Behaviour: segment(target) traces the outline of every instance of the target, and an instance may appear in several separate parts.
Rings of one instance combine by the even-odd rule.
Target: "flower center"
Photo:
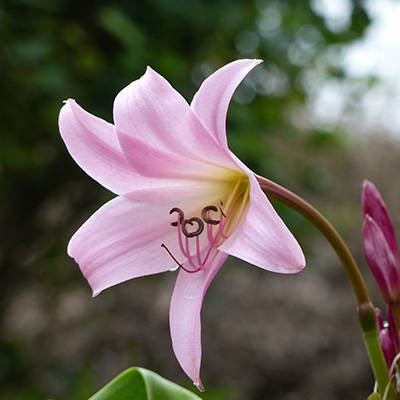
[[[249,195],[250,185],[247,177],[242,176],[234,181],[225,197],[225,202],[221,199],[215,204],[208,205],[202,208],[200,215],[186,218],[183,210],[177,207],[173,207],[169,213],[172,214],[177,213],[177,220],[170,224],[177,229],[177,233],[179,246],[182,256],[187,259],[183,263],[179,262],[163,242],[161,245],[168,253],[180,268],[189,273],[194,273],[202,270],[206,270],[218,254],[218,247],[235,231],[247,212],[249,204]]]

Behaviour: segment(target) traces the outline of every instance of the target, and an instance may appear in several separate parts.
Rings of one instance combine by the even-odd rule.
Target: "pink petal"
[[[85,172],[104,186],[115,193],[120,194],[132,190],[135,176],[135,172],[125,158],[120,147],[114,126],[101,119],[94,116],[88,113],[79,106],[74,100],[69,99],[61,110],[59,118],[59,126],[61,135],[71,155],[77,163]]]
[[[121,91],[116,98],[114,106],[114,117],[118,135],[123,152],[135,170],[146,176],[179,177],[192,177],[209,175],[215,172],[215,166],[221,166],[227,168],[236,168],[227,151],[220,146],[203,126],[182,96],[172,88],[166,80],[149,67],[144,76]]]
[[[185,216],[190,217],[204,207],[203,202],[205,198],[213,202],[218,202],[218,189],[222,185],[217,182],[182,180],[150,180],[137,189],[123,196],[115,198],[99,209],[75,234],[70,241],[68,252],[77,262],[92,288],[95,295],[107,288],[118,283],[140,276],[152,274],[176,268],[177,264],[162,246],[163,242],[172,253],[178,257],[180,262],[185,262],[180,258],[181,253],[178,242],[177,230],[170,223],[177,219],[175,215],[170,215],[170,210],[174,207],[178,207],[185,211]]]
[[[362,200],[364,215],[370,215],[371,217],[377,224],[382,231],[397,261],[399,261],[399,257],[396,237],[392,221],[388,212],[385,204],[377,188],[369,181],[365,180],[363,183]]]
[[[233,94],[237,87],[249,72],[263,60],[253,60],[243,59],[229,63],[215,72],[205,80],[194,97],[191,106],[193,110],[207,129],[213,136],[216,141],[221,144],[224,148],[228,148],[226,133],[226,117],[229,104]]]
[[[398,264],[392,251],[388,244],[382,231],[375,221],[368,215],[364,218],[363,236],[365,252],[368,263],[373,273],[385,300],[388,304],[392,300],[397,301],[400,291],[400,272],[398,268]]]
[[[170,325],[173,348],[176,356],[182,368],[200,390],[204,390],[200,378],[201,350],[201,326],[200,313],[204,296],[211,282],[227,257],[227,254],[219,253],[213,263],[208,270],[198,272],[191,274],[181,270],[178,276],[171,301],[170,316]]]
[[[176,267],[176,264],[161,245],[164,242],[173,253],[177,253],[179,249],[176,238],[176,234],[170,225],[171,217],[167,209],[148,204],[136,203],[123,197],[117,197],[104,205],[76,232],[69,243],[68,252],[77,262],[90,285],[94,295],[111,286],[136,277],[163,272]]]
[[[262,268],[273,272],[282,273],[296,273],[301,271],[305,265],[305,260],[304,255],[298,243],[276,212],[267,198],[260,188],[258,183],[253,175],[249,172],[250,188],[250,206],[241,229],[237,229],[235,233],[224,243],[218,249]]]
[[[391,338],[388,329],[385,328],[379,332],[379,341],[389,370],[391,366],[395,356],[395,354]]]
[[[385,328],[384,327],[384,326],[382,314],[380,309],[376,307],[375,306],[375,311],[377,320],[377,324],[378,330],[379,331]]]
[[[388,326],[388,330],[391,338],[392,344],[396,355],[399,351],[399,337],[398,330],[396,327],[396,323],[394,319],[394,317],[389,305],[386,305],[386,310]]]

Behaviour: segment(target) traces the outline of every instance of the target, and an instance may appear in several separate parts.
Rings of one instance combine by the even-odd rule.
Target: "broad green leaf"
[[[379,393],[375,392],[373,392],[368,398],[367,400],[381,400],[381,397]]]
[[[88,400],[202,400],[198,396],[188,390],[183,388],[176,384],[167,380],[154,372],[141,368],[134,367],[127,370],[119,375]]]

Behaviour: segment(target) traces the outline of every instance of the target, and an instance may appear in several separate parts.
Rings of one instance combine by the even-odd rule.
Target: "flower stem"
[[[389,380],[389,373],[378,338],[378,334],[375,311],[360,271],[353,257],[345,243],[341,237],[327,219],[313,207],[303,199],[285,188],[260,176],[256,176],[261,188],[268,197],[277,200],[295,210],[312,223],[325,237],[329,242],[337,254],[343,265],[351,284],[357,300],[357,309],[364,340],[380,393],[384,393]]]

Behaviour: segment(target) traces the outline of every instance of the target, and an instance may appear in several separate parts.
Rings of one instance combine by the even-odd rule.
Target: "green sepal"
[[[201,400],[201,398],[188,390],[174,383],[167,380],[154,372],[141,368],[133,367],[123,372],[110,382],[98,392],[92,396],[89,400]]]

